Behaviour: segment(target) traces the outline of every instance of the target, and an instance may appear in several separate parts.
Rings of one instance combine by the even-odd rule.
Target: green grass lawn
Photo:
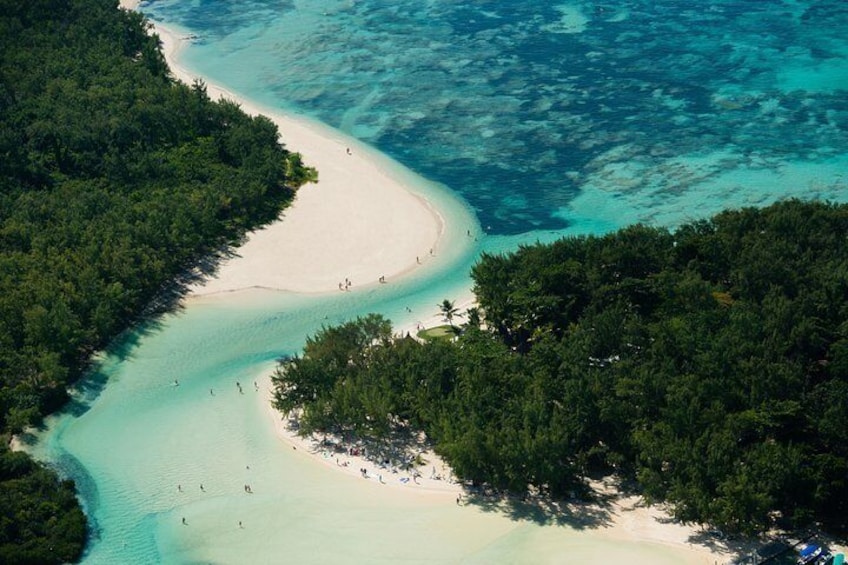
[[[424,340],[447,339],[453,338],[456,334],[456,327],[449,325],[442,325],[419,331],[417,335],[420,339]]]

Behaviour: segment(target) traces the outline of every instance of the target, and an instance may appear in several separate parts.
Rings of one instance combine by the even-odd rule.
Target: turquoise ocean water
[[[685,559],[670,547],[605,542],[602,515],[580,529],[553,525],[538,516],[513,517],[445,504],[443,499],[394,492],[338,475],[279,445],[253,383],[282,355],[294,353],[319,326],[378,310],[402,325],[435,314],[437,302],[463,294],[468,285],[467,271],[480,251],[497,251],[566,234],[603,232],[636,221],[668,225],[706,216],[728,206],[763,205],[788,196],[848,201],[848,6],[843,1],[669,0],[578,1],[555,4],[538,1],[360,0],[154,0],[140,6],[149,17],[197,36],[182,56],[184,65],[264,105],[304,114],[371,145],[459,196],[474,212],[485,234],[475,251],[413,280],[351,294],[303,297],[269,293],[194,303],[118,340],[78,392],[73,406],[34,438],[29,450],[76,480],[94,529],[86,563],[473,562],[569,562],[626,557],[633,562],[678,563]],[[243,485],[250,484],[256,495],[245,495]]]

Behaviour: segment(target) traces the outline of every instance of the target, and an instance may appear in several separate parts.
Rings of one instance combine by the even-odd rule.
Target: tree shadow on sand
[[[576,485],[569,497],[560,499],[533,492],[518,494],[498,491],[487,486],[458,481],[449,475],[437,478],[462,487],[462,494],[457,499],[457,504],[474,507],[484,512],[501,515],[515,522],[533,523],[537,525],[569,528],[576,531],[589,531],[615,527],[629,520],[628,513],[653,509],[635,518],[640,521],[652,521],[659,525],[677,525],[691,528],[691,534],[684,533],[676,538],[682,546],[694,546],[709,552],[717,563],[763,563],[762,556],[756,557],[756,551],[767,541],[745,536],[732,537],[706,525],[685,523],[671,515],[665,505],[653,505],[642,498],[637,483],[612,476],[593,476]],[[377,473],[402,473],[422,477],[429,471],[434,462],[427,460],[434,447],[421,433],[415,433],[406,428],[387,437],[375,438],[361,437],[350,431],[304,433],[300,426],[299,415],[295,412],[283,416],[289,431],[312,439],[311,454],[328,458],[344,459],[354,449],[356,455],[368,461],[368,473],[375,469]],[[787,561],[770,560],[778,565]],[[650,524],[646,522],[642,524],[650,529]],[[758,560],[750,561],[752,555]]]
[[[567,500],[557,500],[546,496],[529,494],[524,496],[491,492],[487,492],[483,489],[467,487],[466,504],[472,505],[486,512],[499,513],[516,522],[530,522],[543,526],[563,526],[578,530],[589,530],[612,526],[613,503],[617,497],[608,493],[588,492],[584,495]]]
[[[795,559],[790,555],[789,562],[781,558],[776,558],[765,560],[755,552],[763,541],[752,538],[729,536],[718,530],[705,528],[690,536],[686,541],[690,544],[701,547],[722,558],[721,563],[748,564],[768,563],[774,565],[795,563]]]
[[[476,486],[456,480],[449,476],[437,476],[437,480],[457,485],[463,489],[461,504],[474,506],[485,512],[501,514],[516,522],[530,522],[540,525],[566,526],[578,530],[595,529],[612,526],[611,520],[618,494],[578,485],[570,500],[560,500],[539,494],[519,495],[496,491],[485,486]],[[405,429],[377,439],[360,437],[350,432],[321,432],[302,434],[297,413],[285,415],[289,431],[312,438],[313,445],[310,451],[313,455],[322,454],[326,457],[342,456],[354,449],[356,455],[368,461],[378,471],[393,473],[401,472],[422,477],[429,472],[432,463],[426,459],[433,450],[433,445],[421,434]]]

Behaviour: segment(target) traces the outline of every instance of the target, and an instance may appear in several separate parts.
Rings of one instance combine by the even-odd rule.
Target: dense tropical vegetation
[[[164,301],[163,287],[205,256],[239,240],[248,229],[273,220],[293,196],[293,189],[315,174],[279,144],[277,127],[265,117],[250,118],[231,102],[211,102],[202,83],[186,86],[171,79],[156,38],[147,35],[148,25],[140,14],[118,10],[117,0],[0,0],[0,435],[0,561],[8,563],[50,563],[76,560],[85,540],[85,520],[75,500],[72,485],[22,455],[8,451],[9,435],[37,422],[68,400],[67,387],[82,375],[92,354],[134,322],[151,303]]]
[[[276,374],[275,404],[281,411],[300,410],[302,431],[331,430],[379,438],[406,430],[424,430],[460,478],[521,493],[530,489],[555,497],[578,491],[589,475],[614,473],[634,481],[648,499],[671,501],[678,518],[711,523],[734,531],[755,532],[776,523],[792,527],[816,522],[844,531],[848,514],[848,206],[788,201],[767,208],[730,211],[670,231],[638,225],[601,237],[581,237],[524,247],[509,255],[485,255],[472,270],[479,310],[456,341],[393,339],[391,325],[376,314],[322,330],[309,340],[302,354],[283,361]]]

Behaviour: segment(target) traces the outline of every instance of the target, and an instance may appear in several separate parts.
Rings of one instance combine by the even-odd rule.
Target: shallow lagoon
[[[680,563],[688,558],[670,547],[611,541],[601,526],[583,531],[454,506],[451,496],[408,493],[341,476],[287,448],[274,436],[261,396],[252,387],[280,355],[295,352],[316,328],[371,311],[383,312],[401,326],[435,314],[437,302],[467,294],[467,270],[481,250],[498,251],[568,233],[600,233],[634,221],[672,225],[732,206],[766,204],[787,195],[846,201],[848,109],[845,104],[848,13],[839,2],[717,2],[699,9],[678,1],[605,3],[484,2],[467,5],[440,1],[402,4],[373,0],[328,2],[160,0],[142,5],[142,11],[200,36],[185,54],[186,64],[263,104],[304,112],[375,146],[429,178],[445,183],[470,203],[488,234],[473,253],[423,278],[346,295],[301,298],[260,292],[228,301],[197,301],[120,340],[80,391],[70,414],[54,418],[31,450],[76,480],[97,533],[85,560],[90,563],[437,562],[574,562],[585,559]]]
[[[349,317],[364,306],[353,294],[306,300],[260,292],[231,302],[200,302],[162,320],[143,334],[131,336],[133,343],[105,358],[99,371],[88,384],[89,398],[79,398],[78,416],[58,416],[33,450],[78,480],[87,512],[92,516],[97,533],[85,563],[117,563],[444,562],[562,562],[563,555],[581,559],[617,556],[653,563],[695,562],[687,552],[656,545],[616,541],[612,547],[603,527],[604,517],[589,521],[587,533],[566,525],[540,524],[550,518],[529,513],[516,517],[471,506],[457,507],[451,493],[424,492],[388,487],[333,471],[301,451],[293,451],[275,435],[261,392],[255,389],[278,355],[298,349],[305,331],[312,331],[324,321],[316,310],[331,319]],[[410,315],[405,308],[433,310],[439,295],[422,288],[423,303],[372,294],[363,301],[381,304],[398,320]],[[253,494],[244,493],[244,485],[250,485]]]
[[[187,64],[268,105],[301,111],[373,145],[430,179],[446,184],[471,204],[488,234],[512,235],[537,230],[586,230],[638,220],[671,222],[709,214],[727,205],[761,205],[789,195],[844,199],[848,125],[848,11],[841,0],[713,0],[702,4],[680,0],[572,1],[556,3],[534,0],[391,2],[384,0],[250,0],[243,2],[159,0],[141,6],[152,17],[189,28],[198,38],[186,55]],[[580,197],[604,204],[587,218]]]

